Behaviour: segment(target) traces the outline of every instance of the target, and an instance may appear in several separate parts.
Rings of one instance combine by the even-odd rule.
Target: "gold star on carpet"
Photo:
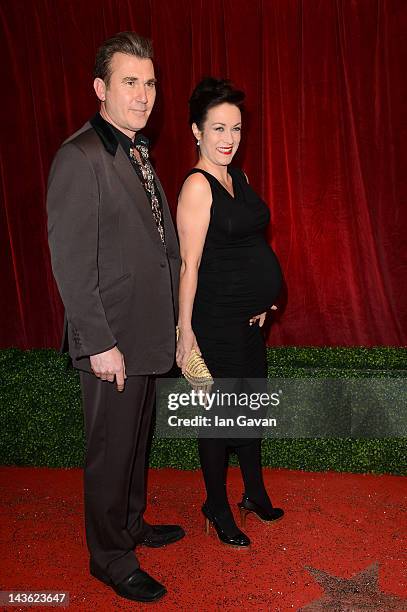
[[[306,566],[307,570],[312,574],[317,582],[321,585],[325,592],[322,598],[314,601],[302,608],[299,612],[362,612],[366,611],[379,612],[407,612],[407,600],[394,595],[385,593],[380,590],[378,584],[378,574],[379,564],[376,562],[349,579],[333,576],[321,570]]]

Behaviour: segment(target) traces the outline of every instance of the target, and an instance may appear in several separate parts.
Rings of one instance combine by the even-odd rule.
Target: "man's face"
[[[145,127],[155,101],[156,93],[154,69],[151,59],[141,59],[134,56],[116,52],[111,59],[111,76],[108,88],[100,78],[95,79],[94,86],[97,95],[101,101],[101,114],[104,118],[131,138],[134,137],[135,132]]]

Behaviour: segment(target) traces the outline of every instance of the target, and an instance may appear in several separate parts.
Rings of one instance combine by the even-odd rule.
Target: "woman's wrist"
[[[192,326],[186,327],[182,325],[178,325],[178,330],[184,334],[194,333],[193,332]]]
[[[193,332],[192,327],[190,323],[188,324],[183,323],[179,321],[177,326],[180,331],[187,332]]]

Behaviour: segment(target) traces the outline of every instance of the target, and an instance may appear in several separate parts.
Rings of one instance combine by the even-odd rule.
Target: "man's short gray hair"
[[[99,48],[96,55],[94,70],[94,78],[101,78],[108,87],[111,76],[111,64],[112,58],[115,53],[121,53],[134,56],[140,59],[152,59],[153,55],[153,49],[151,40],[143,37],[132,31],[124,31],[116,34],[105,41]]]

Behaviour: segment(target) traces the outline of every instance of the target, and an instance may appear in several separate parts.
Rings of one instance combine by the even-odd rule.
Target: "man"
[[[47,199],[49,238],[53,270],[65,308],[65,329],[74,366],[80,370],[87,446],[85,473],[85,522],[91,574],[114,589],[120,596],[137,601],[154,601],[166,593],[165,588],[140,568],[133,550],[137,543],[156,548],[181,539],[185,533],[180,527],[172,525],[149,526],[143,518],[146,502],[145,485],[146,457],[154,399],[154,375],[168,371],[174,361],[176,304],[180,263],[177,239],[164,193],[148,159],[147,141],[139,132],[146,124],[154,104],[156,93],[151,42],[132,32],[123,32],[107,40],[96,53],[94,88],[100,103],[100,112],[62,145],[55,158],[50,173]]]

